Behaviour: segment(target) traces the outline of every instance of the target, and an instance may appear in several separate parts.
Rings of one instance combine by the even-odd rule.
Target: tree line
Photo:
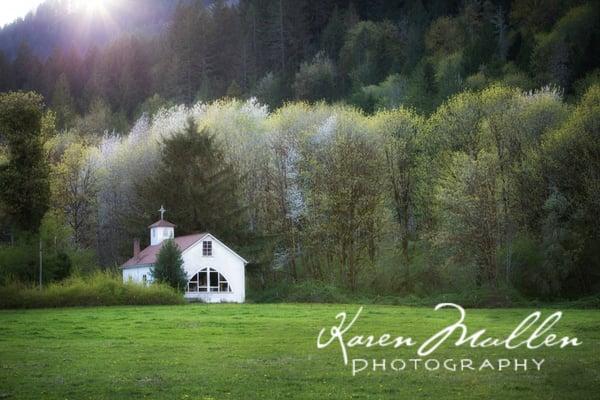
[[[169,107],[138,119],[128,135],[105,135],[99,143],[80,136],[55,132],[51,111],[43,111],[39,95],[14,93],[0,95],[2,131],[8,133],[2,144],[2,218],[19,232],[13,245],[2,245],[0,264],[3,280],[10,276],[27,280],[35,276],[35,258],[27,252],[30,236],[38,231],[48,252],[65,255],[56,261],[57,280],[64,272],[64,257],[82,274],[98,265],[111,268],[130,257],[132,238],[139,237],[148,244],[147,224],[156,218],[156,208],[162,203],[170,210],[167,218],[178,225],[177,235],[209,230],[252,261],[248,271],[254,285],[262,288],[281,281],[295,282],[307,279],[334,283],[355,290],[373,289],[383,293],[410,293],[425,294],[480,288],[514,287],[525,296],[544,299],[574,297],[597,292],[600,281],[598,211],[600,158],[599,129],[600,85],[592,84],[574,104],[566,103],[558,89],[548,88],[527,92],[500,84],[451,96],[428,117],[403,106],[368,114],[354,106],[299,102],[289,103],[274,111],[254,100],[226,100]]]
[[[114,268],[129,257],[134,236],[147,240],[147,226],[163,203],[180,234],[209,230],[253,261],[248,269],[253,287],[264,287],[284,281],[317,280],[356,289],[369,288],[384,293],[427,294],[475,288],[515,288],[526,296],[541,298],[574,297],[598,291],[598,136],[598,4],[584,1],[513,1],[422,2],[249,0],[204,2],[189,0],[173,6],[165,2],[151,3],[145,16],[171,9],[165,29],[120,36],[106,45],[70,48],[62,42],[50,51],[40,52],[40,43],[14,42],[14,54],[0,55],[0,143],[0,280],[35,281],[40,241],[44,252],[47,280],[59,280],[72,273],[86,274],[97,268]],[[21,27],[64,24],[63,2],[55,2],[2,33]]]

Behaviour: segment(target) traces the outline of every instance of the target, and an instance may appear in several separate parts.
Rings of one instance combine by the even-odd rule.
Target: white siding
[[[122,270],[123,276],[123,281],[126,282],[130,280],[141,283],[143,280],[143,276],[146,274],[147,282],[151,282],[152,280],[150,273],[150,266],[139,266],[131,268],[125,268]]]
[[[232,251],[215,239],[212,235],[208,234],[196,243],[191,246],[182,253],[182,257],[184,262],[183,266],[189,279],[199,271],[205,268],[212,268],[222,274],[228,282],[232,292],[194,292],[186,293],[185,297],[191,299],[195,298],[207,302],[232,302],[241,303],[245,301],[245,264],[243,260]],[[147,282],[151,282],[150,265],[123,268],[123,281],[131,280],[135,282],[142,282],[145,274],[147,278]],[[206,240],[212,241],[212,256],[203,256],[202,243]]]
[[[186,293],[186,298],[197,298],[207,302],[234,302],[241,303],[245,301],[245,265],[242,259],[215,239],[212,235],[207,235],[183,252],[184,268],[188,276],[188,279],[203,268],[213,268],[222,274],[229,283],[232,292],[219,293],[209,292]],[[212,256],[203,256],[202,249],[202,242],[206,240],[212,240]]]
[[[170,227],[155,227],[150,229],[150,244],[155,245],[160,244],[163,240],[174,238],[174,228]]]

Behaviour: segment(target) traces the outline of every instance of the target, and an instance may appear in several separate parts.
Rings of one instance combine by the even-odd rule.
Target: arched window
[[[189,281],[187,291],[190,292],[232,292],[228,282],[221,273],[212,268],[204,268],[195,274]]]

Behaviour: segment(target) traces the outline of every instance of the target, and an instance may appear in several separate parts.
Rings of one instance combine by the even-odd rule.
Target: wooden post
[[[40,235],[39,244],[39,288],[41,291],[42,287],[42,266],[43,268],[42,259],[42,240]]]

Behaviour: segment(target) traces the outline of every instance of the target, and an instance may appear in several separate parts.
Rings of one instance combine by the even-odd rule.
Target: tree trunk
[[[284,40],[283,9],[283,0],[279,0],[279,29],[280,51],[280,58],[281,68],[282,74],[285,70],[285,49]]]

